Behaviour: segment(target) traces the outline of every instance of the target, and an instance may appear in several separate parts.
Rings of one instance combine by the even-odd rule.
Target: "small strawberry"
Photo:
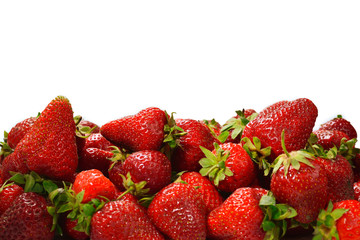
[[[9,133],[8,132],[7,141],[8,145],[14,150],[17,145],[26,134],[33,125],[37,119],[37,117],[30,117],[18,123],[13,127],[11,129]]]
[[[107,123],[103,125],[100,129],[101,134],[107,139],[111,142],[131,151],[150,150],[160,150],[164,139],[164,127],[167,121],[166,115],[164,111],[158,108],[154,107],[150,107],[145,109],[134,115],[121,118]]]
[[[111,240],[116,239],[123,240],[121,239],[128,240],[148,239],[155,240],[164,240],[165,238],[159,232],[151,222],[145,211],[139,205],[132,201],[128,201],[119,199],[121,200],[112,201],[105,204],[103,208],[94,214],[91,221],[91,239],[102,240]]]
[[[129,187],[135,187],[134,184],[143,182],[144,180],[146,183],[145,188],[149,190],[147,193],[151,195],[157,192],[167,185],[171,183],[171,164],[169,159],[162,152],[153,150],[145,150],[141,151],[135,152],[127,156],[123,162],[119,161],[112,166],[109,170],[109,177],[112,182],[123,192],[125,188],[129,189]],[[130,186],[123,180],[128,174],[131,179]]]
[[[201,175],[200,173],[196,172],[186,172],[181,175],[179,179],[182,181],[195,187],[196,189],[200,194],[205,204],[207,211],[207,213],[211,212],[212,210],[221,205],[224,200],[214,185],[211,183],[209,179]]]
[[[357,133],[355,129],[351,123],[347,120],[342,117],[342,115],[338,115],[337,117],[330,120],[322,124],[319,129],[334,130],[336,130],[344,132],[350,139],[355,138],[357,138]]]
[[[0,217],[0,239],[25,240],[41,239],[42,240],[50,240],[54,238],[54,231],[51,231],[53,220],[47,210],[47,203],[45,198],[37,194],[32,192],[28,192],[20,195],[15,199],[13,203]]]
[[[78,173],[73,184],[73,189],[76,194],[80,193],[80,192],[84,191],[84,196],[82,202],[85,203],[92,199],[97,198],[100,200],[105,200],[102,198],[106,198],[110,200],[115,199],[116,189],[115,185],[106,177],[104,176],[102,172],[96,169],[92,169],[90,170],[85,170]]]
[[[201,146],[207,149],[212,150],[214,146],[213,145],[214,142],[218,142],[216,138],[212,134],[209,129],[205,126],[199,121],[192,119],[176,119],[176,125],[182,129],[187,133],[179,138],[179,146],[175,148],[171,159],[173,163],[173,169],[176,171],[198,171],[201,167],[199,163],[200,159],[204,157],[204,154],[200,148]]]
[[[173,183],[167,186],[157,193],[148,208],[148,215],[155,226],[164,234],[169,238],[173,239],[186,240],[200,239],[206,240],[206,210],[205,205],[200,194],[192,185],[179,182],[176,183]]]
[[[347,141],[351,139],[348,136],[348,135],[341,131],[336,130],[332,130],[320,129],[313,132],[316,136],[318,139],[317,144],[321,145],[325,150],[329,150],[331,148],[335,146],[338,148],[340,147],[342,139],[344,139]]]
[[[0,186],[0,216],[4,213],[7,208],[9,208],[15,199],[24,192],[23,188],[16,184],[6,182],[1,185]]]
[[[215,149],[211,152],[207,149],[201,147],[206,157],[201,159],[200,163],[203,168],[199,172],[204,176],[208,176],[209,178],[215,185],[221,191],[230,193],[236,190],[237,188],[250,186],[256,177],[256,170],[255,166],[253,162],[248,154],[240,144],[230,143],[224,143],[219,145],[214,143]]]
[[[263,147],[271,147],[271,156],[270,160],[273,161],[278,156],[284,152],[281,145],[281,133],[285,128],[285,132],[289,139],[285,145],[289,152],[299,150],[304,148],[313,129],[318,113],[317,108],[311,100],[305,98],[301,98],[293,101],[281,101],[273,104],[261,111],[256,118],[249,122],[244,129],[242,137],[246,137],[252,141],[255,136],[260,140]]]

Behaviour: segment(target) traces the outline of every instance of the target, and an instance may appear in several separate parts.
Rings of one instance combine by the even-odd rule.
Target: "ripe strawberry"
[[[24,192],[23,188],[18,185],[13,183],[9,183],[5,182],[4,184],[0,185],[0,216],[5,212],[7,208],[9,208],[15,199]]]
[[[50,240],[54,238],[54,231],[51,231],[53,220],[47,210],[47,203],[45,198],[37,194],[32,192],[28,192],[20,195],[15,199],[13,203],[0,217],[0,239],[25,240],[42,239],[46,240],[48,239]]]
[[[255,166],[253,162],[248,154],[240,144],[230,143],[219,144],[215,144],[215,149],[211,152],[203,147],[202,149],[206,157],[201,159],[200,163],[203,167],[199,172],[204,176],[208,176],[209,178],[215,185],[221,191],[230,193],[236,190],[237,188],[250,186],[256,178],[256,170]]]
[[[267,194],[267,190],[259,188],[240,188],[235,191],[226,199],[222,205],[211,212],[208,217],[207,223],[209,236],[213,239],[253,239],[251,240],[260,239],[264,239],[265,233],[261,226],[265,215],[259,205],[261,197]]]
[[[169,159],[162,152],[153,150],[145,150],[132,153],[122,162],[120,161],[114,164],[109,170],[109,177],[111,181],[115,184],[120,191],[123,191],[130,187],[136,187],[132,184],[140,183],[144,181],[146,182],[145,189],[149,189],[148,194],[153,194],[157,192],[167,185],[171,183],[171,164]],[[129,186],[125,181],[126,188],[124,185],[124,179],[128,174],[131,179],[131,183]]]
[[[97,198],[100,200],[105,200],[101,197],[104,197],[110,200],[115,199],[116,189],[115,185],[106,177],[102,173],[102,172],[96,169],[89,170],[85,170],[77,174],[77,175],[73,184],[73,189],[76,194],[80,193],[80,192],[84,191],[84,196],[82,202],[84,203],[88,202],[92,199]]]
[[[167,186],[157,193],[148,208],[148,215],[155,226],[164,234],[169,238],[174,239],[185,240],[201,239],[206,240],[206,208],[199,192],[191,185],[178,182],[177,183],[173,183]]]
[[[84,232],[76,230],[76,226],[78,225],[78,220],[73,220],[69,218],[66,218],[65,221],[63,228],[65,235],[65,236],[70,238],[73,240],[85,240],[89,238],[89,236]]]
[[[271,155],[269,160],[272,161],[279,155],[283,153],[283,150],[281,144],[281,133],[285,128],[285,132],[289,139],[285,145],[289,152],[302,149],[304,148],[313,129],[318,113],[317,108],[311,100],[304,98],[300,98],[293,101],[281,101],[273,104],[261,111],[258,116],[247,124],[244,130],[242,137],[246,137],[252,141],[254,137],[259,138],[263,147],[265,148],[269,146],[271,147]]]
[[[137,204],[131,201],[116,200],[106,203],[103,208],[94,214],[91,221],[91,239],[102,240],[111,240],[115,239],[124,240],[132,240],[144,239],[161,240],[165,239],[150,221],[145,211]]]
[[[144,109],[135,115],[124,117],[107,123],[103,125],[100,129],[101,134],[107,139],[111,142],[131,151],[152,150],[160,150],[162,144],[164,139],[164,127],[167,121],[167,118],[165,112],[155,107],[152,107]]]
[[[26,134],[32,126],[36,120],[38,118],[34,117],[30,117],[18,123],[13,127],[11,129],[9,133],[8,132],[7,141],[8,145],[13,149],[15,149],[16,146],[20,141]]]
[[[75,126],[71,104],[67,98],[59,96],[50,102],[27,133],[18,144],[14,152],[6,158],[12,156],[11,160],[3,161],[5,175],[9,175],[8,170],[24,173],[25,169],[28,168],[28,171],[34,171],[41,175],[58,180],[67,180],[71,179],[77,168],[78,160],[75,136]]]
[[[337,116],[337,117],[330,120],[321,125],[319,129],[334,130],[336,130],[344,132],[350,139],[355,138],[357,138],[357,133],[355,129],[351,123],[340,115]]]
[[[342,131],[334,130],[319,129],[317,130],[313,132],[317,137],[318,139],[317,144],[321,145],[324,149],[324,150],[328,150],[331,148],[335,146],[338,148],[339,148],[342,142],[341,141],[344,137],[346,141],[350,140],[349,136]]]
[[[196,172],[185,172],[180,176],[180,180],[195,187],[200,194],[205,204],[207,211],[207,213],[209,213],[214,209],[222,204],[223,200],[223,198],[218,191],[215,186],[211,183],[209,179],[201,175],[200,173]]]
[[[173,163],[173,169],[176,171],[198,171],[201,167],[199,163],[200,159],[204,157],[204,154],[200,148],[200,146],[210,150],[214,149],[213,143],[217,141],[208,128],[199,121],[192,119],[176,119],[176,125],[185,131],[187,133],[184,135],[179,137],[179,146],[175,148],[171,158]]]

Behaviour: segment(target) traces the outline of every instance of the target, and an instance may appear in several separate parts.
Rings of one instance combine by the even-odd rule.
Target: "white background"
[[[258,111],[275,102],[282,100],[293,100],[300,97],[310,98],[318,107],[319,113],[316,126],[340,114],[350,121],[360,133],[359,95],[360,63],[360,1],[152,1],[1,1],[0,6],[0,96],[1,100],[0,131],[8,130],[18,122],[43,110],[48,103],[59,94],[68,97],[73,107],[74,113],[100,125],[123,116],[136,113],[145,107],[155,106],[170,112],[176,112],[176,117],[200,119],[215,119],[222,123],[235,114],[235,109],[252,108]]]

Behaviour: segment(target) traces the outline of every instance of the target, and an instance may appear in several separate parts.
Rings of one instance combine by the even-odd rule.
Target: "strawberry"
[[[78,162],[77,150],[75,136],[75,124],[73,118],[73,114],[71,105],[68,99],[62,96],[58,96],[48,104],[31,128],[18,144],[14,152],[6,158],[12,156],[11,160],[3,161],[5,175],[9,177],[9,171],[25,173],[29,171],[34,171],[41,175],[58,180],[67,180],[71,179],[76,170]]]
[[[15,148],[20,141],[26,134],[33,125],[37,118],[38,117],[30,117],[18,123],[13,127],[11,129],[9,133],[8,132],[7,141],[8,145],[13,149],[15,149]]]
[[[125,117],[115,120],[109,122],[103,125],[100,129],[101,134],[107,139],[111,142],[131,151],[152,150],[160,150],[164,139],[164,127],[167,121],[166,115],[164,111],[158,108],[154,107],[150,107],[145,109],[134,115]]]
[[[117,239],[132,240],[144,239],[161,240],[165,239],[159,232],[151,222],[145,211],[137,204],[132,201],[117,200],[106,203],[103,208],[94,214],[91,221],[91,239],[102,240],[110,240]]]
[[[267,190],[259,188],[239,188],[228,197],[221,206],[215,209],[209,214],[207,222],[209,236],[213,239],[264,239],[265,233],[261,226],[265,215],[259,205],[261,197],[267,194]]]
[[[74,181],[73,185],[73,189],[76,194],[78,194],[84,190],[84,196],[82,202],[84,203],[88,202],[92,199],[97,198],[101,200],[104,197],[110,200],[115,199],[116,189],[115,185],[106,177],[104,176],[102,172],[96,169],[89,170],[85,170],[78,173]]]
[[[53,220],[47,210],[47,203],[45,198],[37,194],[32,192],[28,192],[20,195],[15,199],[13,203],[0,217],[0,239],[25,240],[42,239],[46,240],[48,239],[50,240],[54,238],[54,231],[51,231],[52,224]]]
[[[89,236],[84,232],[76,230],[76,226],[78,225],[78,220],[73,220],[69,218],[66,218],[65,221],[63,228],[65,235],[65,236],[69,237],[74,240],[85,240],[89,238]]]
[[[179,182],[176,182],[168,185],[156,194],[153,200],[148,207],[148,215],[155,226],[170,239],[176,239],[183,240],[187,239],[191,240],[195,239],[204,240],[206,239],[206,210],[205,205],[200,194],[192,185]]]
[[[15,199],[24,192],[23,188],[18,185],[13,183],[9,183],[5,182],[0,187],[0,216],[4,213],[7,208],[9,208]]]
[[[271,146],[271,155],[269,159],[271,161],[284,152],[281,145],[281,133],[285,128],[285,132],[289,139],[285,145],[289,152],[302,149],[304,148],[313,129],[318,113],[317,108],[311,100],[304,98],[300,98],[293,101],[280,101],[269,106],[260,112],[257,117],[248,123],[245,127],[242,137],[246,137],[252,141],[254,137],[258,138],[264,148]]]
[[[171,164],[169,159],[162,152],[153,150],[144,150],[135,152],[127,156],[123,162],[119,161],[112,166],[109,170],[109,177],[112,182],[117,186],[120,191],[124,191],[126,189],[124,188],[135,187],[134,183],[135,184],[145,181],[146,183],[145,187],[150,195],[156,193],[171,182]],[[124,178],[129,174],[130,179],[127,179],[131,182],[127,182]]]
[[[208,128],[199,121],[192,119],[176,119],[176,125],[182,129],[187,133],[179,138],[179,146],[175,148],[173,153],[171,159],[173,163],[173,169],[176,171],[198,171],[201,167],[199,163],[200,159],[204,157],[204,154],[200,148],[201,146],[212,151],[213,147],[213,143],[217,141]]]
[[[349,136],[348,138],[348,135],[341,131],[335,130],[319,129],[313,132],[317,137],[318,139],[317,144],[321,145],[325,150],[329,150],[331,148],[335,146],[338,148],[340,147],[342,139],[345,138],[346,141],[350,140]]]
[[[330,120],[322,124],[319,129],[332,130],[336,130],[344,132],[350,139],[355,138],[357,138],[357,134],[356,130],[350,122],[342,117],[342,115],[338,115],[337,117]]]
[[[231,143],[224,143],[219,145],[214,143],[215,149],[211,152],[206,149],[201,147],[206,157],[201,159],[200,163],[203,168],[199,172],[204,176],[208,176],[209,178],[215,185],[221,191],[230,193],[236,190],[237,188],[250,186],[256,177],[256,169],[254,164],[250,157],[243,147],[239,144]]]
[[[209,213],[214,209],[222,204],[223,200],[223,198],[218,191],[215,186],[211,183],[209,179],[201,175],[200,173],[196,172],[185,172],[180,176],[180,180],[195,187],[200,194],[205,204],[207,211],[207,213]]]

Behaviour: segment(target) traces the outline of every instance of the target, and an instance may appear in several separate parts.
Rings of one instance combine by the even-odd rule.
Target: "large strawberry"
[[[5,212],[7,208],[9,208],[15,199],[24,192],[23,188],[16,184],[6,182],[1,185],[0,186],[0,216]]]
[[[68,99],[62,96],[58,96],[48,104],[31,128],[18,144],[14,152],[6,158],[12,156],[11,160],[3,162],[6,177],[9,176],[9,171],[20,172],[24,173],[25,167],[29,170],[53,179],[62,180],[67,180],[71,179],[76,170],[78,164],[78,160],[75,133],[75,124],[73,118],[73,113],[71,105]]]
[[[179,138],[179,146],[175,148],[172,157],[173,166],[174,170],[179,171],[198,171],[201,167],[199,163],[200,159],[205,156],[199,146],[211,150],[214,148],[213,143],[218,141],[212,134],[208,127],[204,126],[201,122],[193,119],[176,119],[176,125],[182,129],[187,133]]]
[[[254,137],[259,138],[263,147],[265,148],[270,146],[272,151],[271,155],[269,160],[273,160],[283,152],[281,144],[281,133],[284,129],[288,140],[285,145],[289,152],[304,148],[313,129],[318,113],[317,108],[311,100],[304,98],[300,98],[293,101],[281,101],[273,104],[261,111],[258,116],[247,124],[244,130],[242,137],[246,137],[252,141]]]
[[[192,185],[179,182],[173,183],[167,186],[157,193],[155,197],[148,207],[148,214],[151,220],[160,231],[171,239],[188,240],[199,239],[197,240],[206,239],[206,209],[201,196]]]
[[[349,121],[342,117],[342,115],[338,115],[337,117],[330,120],[322,124],[321,125],[319,129],[334,130],[342,131],[343,132],[349,136],[349,138],[357,138],[357,134],[356,130],[352,124]]]
[[[35,239],[44,240],[50,240],[54,238],[54,231],[51,231],[53,220],[47,210],[47,203],[45,198],[37,194],[32,192],[28,192],[20,195],[15,199],[13,203],[0,217],[0,239],[23,240],[31,240]]]
[[[115,120],[109,122],[103,125],[100,129],[101,134],[110,141],[118,145],[131,151],[150,150],[160,150],[164,139],[164,127],[167,122],[167,117],[164,111],[158,108],[154,107],[150,107],[145,109],[134,115],[128,116]]]

